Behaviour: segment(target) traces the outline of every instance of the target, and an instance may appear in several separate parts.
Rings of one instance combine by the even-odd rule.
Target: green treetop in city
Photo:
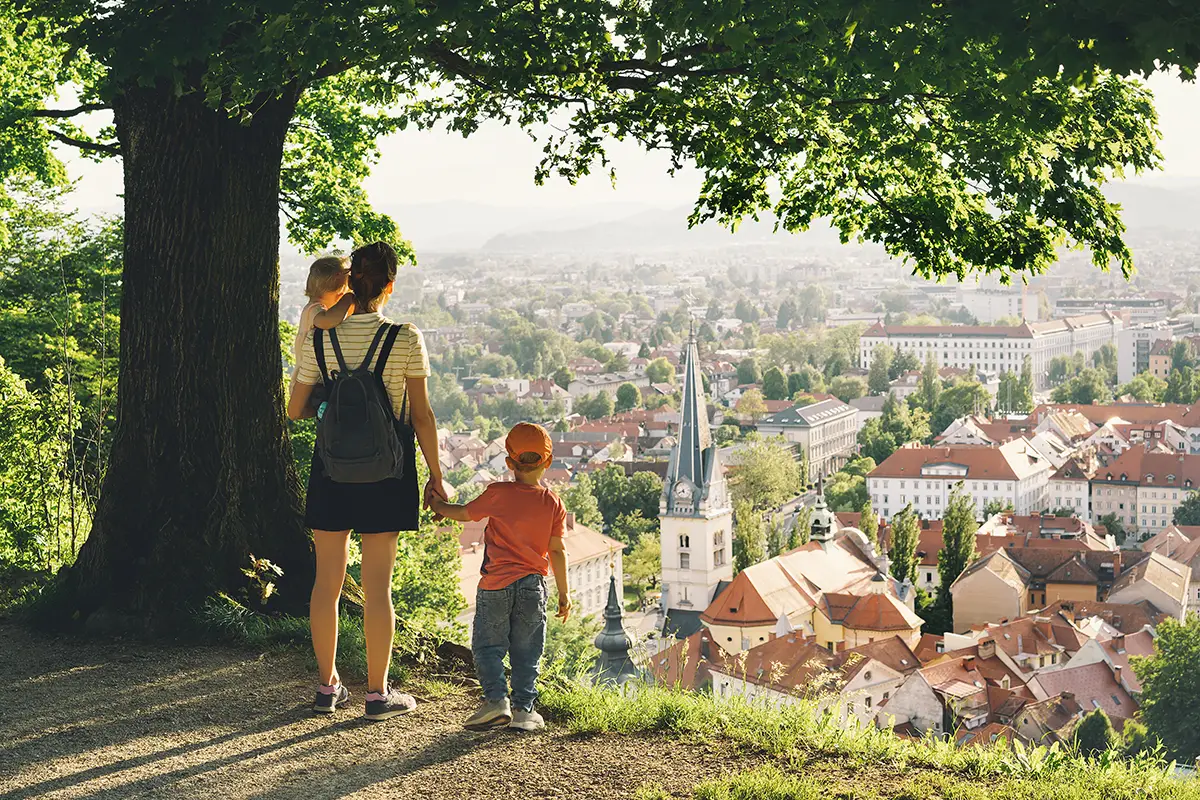
[[[123,161],[125,236],[118,426],[93,532],[61,594],[81,615],[99,606],[140,613],[177,610],[242,581],[240,569],[251,551],[285,567],[280,603],[303,606],[308,561],[296,482],[285,439],[277,318],[279,213],[292,239],[312,251],[337,238],[401,242],[394,222],[372,210],[362,188],[379,136],[405,126],[443,125],[466,136],[490,119],[527,128],[543,139],[544,159],[532,169],[538,182],[556,174],[572,181],[608,165],[605,142],[624,138],[670,154],[673,167],[694,164],[703,180],[690,220],[732,223],[758,212],[772,212],[787,231],[827,218],[846,239],[872,239],[928,277],[977,269],[1005,276],[1043,272],[1063,245],[1084,245],[1097,265],[1133,269],[1117,209],[1099,190],[1105,178],[1157,164],[1155,116],[1150,94],[1127,74],[1177,66],[1190,78],[1200,57],[1200,21],[1188,3],[1133,6],[1113,0],[1020,4],[973,1],[921,5],[890,0],[750,3],[723,0],[482,2],[276,3],[0,0],[0,179],[24,173],[52,183],[67,178],[51,146],[69,145]],[[80,123],[88,114],[112,114],[96,125]],[[56,103],[66,86],[77,100]]]

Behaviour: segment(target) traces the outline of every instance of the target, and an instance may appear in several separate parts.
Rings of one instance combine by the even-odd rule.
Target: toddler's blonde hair
[[[346,257],[341,256],[324,256],[315,260],[310,267],[305,289],[306,296],[312,300],[317,300],[327,293],[340,290],[347,284],[349,273]]]

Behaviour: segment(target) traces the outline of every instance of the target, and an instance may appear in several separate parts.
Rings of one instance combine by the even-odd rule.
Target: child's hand
[[[568,620],[572,606],[568,596],[560,595],[558,604],[557,617],[564,622]]]

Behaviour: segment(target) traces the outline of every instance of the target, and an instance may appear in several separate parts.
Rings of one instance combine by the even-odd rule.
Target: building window
[[[690,554],[686,553],[680,553],[680,570],[690,570]]]
[[[725,552],[723,548],[714,551],[714,566],[723,566],[725,563]]]

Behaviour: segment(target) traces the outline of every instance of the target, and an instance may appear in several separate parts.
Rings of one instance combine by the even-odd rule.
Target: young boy
[[[473,626],[472,647],[477,674],[485,697],[482,706],[464,724],[469,730],[486,730],[506,725],[519,730],[536,731],[545,728],[544,720],[533,708],[537,697],[536,682],[545,641],[547,562],[553,570],[558,593],[558,617],[565,621],[570,611],[566,553],[563,544],[566,514],[564,504],[554,492],[541,486],[539,481],[552,460],[552,442],[544,427],[522,422],[511,430],[506,440],[507,463],[516,481],[491,483],[481,496],[465,505],[447,503],[436,498],[431,501],[432,511],[459,522],[489,519],[484,533],[485,547]],[[510,699],[503,661],[506,654],[510,656],[512,690]]]

